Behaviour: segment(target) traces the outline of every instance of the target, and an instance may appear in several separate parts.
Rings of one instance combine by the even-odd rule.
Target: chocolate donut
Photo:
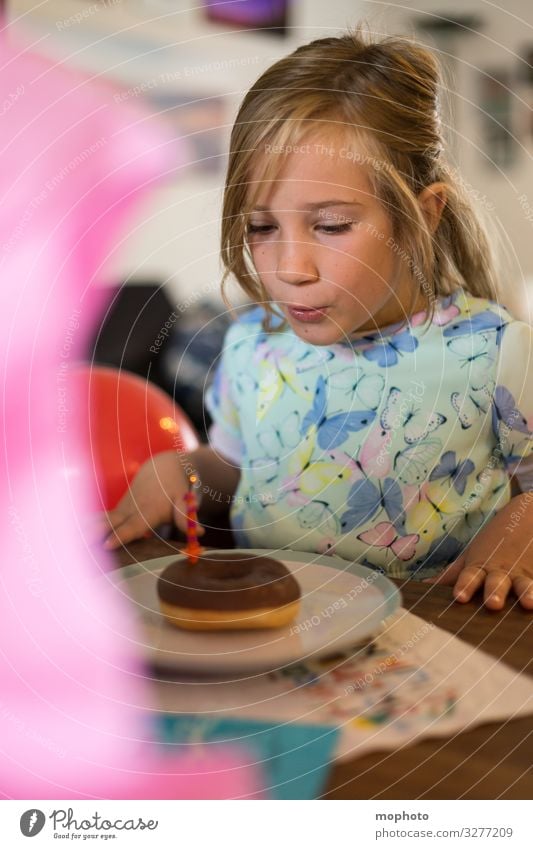
[[[277,627],[293,620],[299,610],[300,589],[295,579],[282,563],[272,558],[228,551],[223,553],[204,554],[193,564],[186,558],[181,558],[168,566],[159,577],[157,588],[162,612],[171,624],[186,628],[199,629],[231,629]]]

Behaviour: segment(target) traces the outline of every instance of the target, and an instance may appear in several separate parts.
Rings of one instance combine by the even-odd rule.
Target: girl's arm
[[[525,609],[533,610],[533,491],[514,496],[481,530],[455,562],[436,578],[427,582],[454,586],[454,597],[461,602],[468,602],[477,590],[483,586],[484,602],[489,609],[501,610],[512,588]]]
[[[498,384],[495,388],[492,412],[497,455],[502,459],[511,478],[511,500],[484,526],[458,558],[432,582],[453,585],[455,598],[462,602],[469,601],[477,590],[483,586],[485,606],[495,610],[502,609],[512,589],[525,609],[533,610],[533,429],[533,327],[521,321],[510,321],[505,327],[500,343],[500,358],[497,370]]]
[[[101,532],[93,529],[92,534],[105,538],[105,548],[112,549],[142,536],[161,524],[174,522],[179,529],[186,532],[186,519],[184,507],[184,496],[188,488],[188,476],[196,474],[200,480],[200,486],[194,490],[202,495],[201,512],[204,518],[215,515],[228,505],[237,487],[240,475],[239,469],[216,453],[208,446],[200,446],[197,450],[182,455],[173,450],[156,454],[144,463],[130,485],[129,489],[115,508],[99,517]],[[199,536],[204,533],[203,527],[199,526]]]

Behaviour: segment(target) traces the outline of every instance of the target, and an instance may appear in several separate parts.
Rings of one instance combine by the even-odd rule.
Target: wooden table
[[[533,715],[519,720],[488,724],[446,739],[430,740],[392,752],[370,754],[336,766],[332,770],[323,799],[533,799]],[[490,612],[481,605],[479,598],[469,604],[458,604],[452,600],[451,588],[433,586],[414,581],[396,582],[401,588],[404,606],[415,614],[499,659],[520,672],[533,675],[533,613],[524,612],[513,598],[501,612]],[[179,552],[181,543],[151,539],[130,544],[115,554],[118,566]],[[209,543],[227,547],[231,546],[231,538],[226,534]]]

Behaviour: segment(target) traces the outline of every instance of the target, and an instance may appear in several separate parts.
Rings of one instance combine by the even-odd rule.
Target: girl
[[[183,496],[191,470],[200,481],[203,517],[211,518],[223,503],[231,503],[231,519],[239,546],[330,552],[401,578],[413,577],[453,584],[456,599],[466,601],[483,585],[486,605],[498,609],[512,589],[525,608],[533,609],[533,569],[529,556],[531,507],[523,459],[531,456],[533,412],[530,327],[513,319],[496,301],[495,277],[487,238],[457,177],[445,163],[439,115],[439,76],[435,59],[424,49],[400,38],[366,41],[359,32],[310,42],[268,69],[245,96],[233,128],[223,210],[222,253],[227,275],[233,274],[257,307],[240,315],[229,331],[206,403],[214,419],[209,444],[181,458],[171,451],[156,456],[142,468],[125,497],[107,517],[112,531],[106,546],[115,547],[172,518],[183,529]]]

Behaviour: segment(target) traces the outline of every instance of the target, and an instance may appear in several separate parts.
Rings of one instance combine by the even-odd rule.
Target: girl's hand
[[[533,548],[530,544],[533,539],[533,493],[524,493],[511,499],[477,535],[454,563],[450,564],[441,575],[426,582],[454,586],[453,594],[457,601],[467,602],[480,587],[484,586],[484,603],[489,609],[498,610],[503,608],[510,589],[514,590],[524,608],[533,611]]]
[[[153,456],[143,464],[130,485],[129,489],[114,509],[98,516],[96,521],[100,523],[99,538],[105,537],[104,545],[105,549],[114,549],[127,542],[150,535],[154,528],[162,524],[174,522],[181,531],[186,532],[186,519],[184,497],[188,487],[188,480],[175,451],[166,451]],[[203,535],[204,529],[198,525],[198,535]],[[91,536],[96,536],[96,528],[93,527]]]

